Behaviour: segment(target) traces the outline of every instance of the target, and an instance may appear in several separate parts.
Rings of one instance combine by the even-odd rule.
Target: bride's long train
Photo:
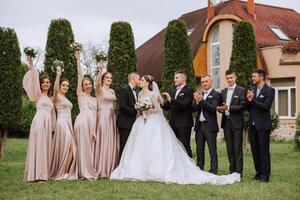
[[[214,174],[200,170],[195,164],[195,163],[187,154],[182,144],[177,139],[173,131],[162,114],[157,113],[148,115],[146,124],[142,115],[139,117],[134,124],[128,140],[125,147],[118,167],[113,172],[110,177],[110,179],[147,181],[156,181],[165,183],[188,184],[203,184],[207,183],[219,185],[228,184],[232,184],[236,182],[240,182],[240,174],[236,173],[228,175],[218,176]]]

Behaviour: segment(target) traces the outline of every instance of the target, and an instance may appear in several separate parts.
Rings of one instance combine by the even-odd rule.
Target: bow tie
[[[232,87],[228,87],[228,90],[234,90],[234,88]]]
[[[136,88],[132,88],[133,91],[137,92],[137,89]]]

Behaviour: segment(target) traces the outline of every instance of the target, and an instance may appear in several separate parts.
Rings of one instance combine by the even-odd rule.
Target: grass
[[[294,151],[293,143],[271,143],[272,169],[271,179],[269,183],[260,183],[252,179],[254,172],[252,158],[249,152],[244,153],[244,176],[241,183],[223,186],[205,185],[178,185],[172,184],[168,185],[160,183],[148,182],[137,182],[115,181],[104,180],[92,181],[83,180],[71,181],[55,181],[28,183],[23,181],[24,166],[27,144],[27,139],[8,139],[6,155],[0,161],[0,199],[84,199],[181,199],[262,199],[300,199],[300,154]],[[219,174],[226,174],[228,167],[225,146],[225,142],[218,143],[219,163]],[[193,151],[196,146],[193,145]],[[210,161],[207,157],[206,161]],[[208,169],[208,164],[205,169]]]

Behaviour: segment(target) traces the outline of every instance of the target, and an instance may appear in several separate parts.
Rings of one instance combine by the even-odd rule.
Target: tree
[[[116,22],[111,25],[109,44],[108,55],[108,62],[107,66],[109,71],[113,73],[114,80],[112,86],[115,91],[118,91],[127,81],[127,75],[132,72],[136,71],[137,65],[136,60],[137,60],[135,51],[134,38],[132,31],[131,25],[127,22]]]
[[[70,87],[66,97],[73,103],[72,115],[73,121],[77,115],[79,110],[77,100],[76,90],[77,86],[77,75],[76,60],[74,54],[74,52],[70,49],[70,45],[74,42],[74,37],[72,29],[71,24],[67,19],[63,19],[59,18],[61,19],[56,19],[51,21],[50,26],[48,30],[48,34],[45,53],[45,59],[44,63],[45,67],[44,73],[50,76],[51,82],[53,87],[55,77],[55,73],[51,69],[52,64],[55,59],[57,59],[64,62],[64,73],[62,74],[62,78],[67,78],[69,81]]]
[[[173,83],[174,72],[180,70],[184,70],[187,72],[190,86],[194,87],[195,83],[195,79],[193,66],[193,62],[192,51],[187,31],[187,26],[183,20],[179,19],[180,20],[174,20],[170,21],[167,27],[166,32],[164,50],[164,59],[162,80],[163,80],[163,91],[169,91],[174,88]]]
[[[0,150],[0,156],[4,155],[6,142],[9,128],[10,129],[16,128],[19,124],[21,119],[22,111],[22,102],[21,95],[22,97],[21,70],[21,54],[18,39],[16,34],[14,30],[9,28],[0,27],[0,81],[1,85],[0,90]]]
[[[252,84],[251,76],[253,71],[257,68],[257,64],[256,43],[253,28],[251,23],[247,21],[240,21],[235,23],[234,27],[233,38],[233,44],[231,57],[229,69],[235,71],[238,77],[237,84],[247,89],[251,88]]]
[[[253,28],[251,23],[247,21],[239,21],[234,24],[233,40],[233,44],[231,57],[229,69],[235,71],[237,76],[237,84],[245,88],[246,90],[252,88],[252,82],[251,78],[253,72],[257,67],[256,43]],[[247,124],[248,126],[248,119],[249,113],[245,112],[245,120],[244,138],[243,145],[245,149],[249,149]]]
[[[95,44],[91,42],[88,42],[84,44],[81,52],[81,63],[82,65],[85,69],[85,74],[89,75],[90,77],[94,77],[98,72],[98,68],[96,59],[95,58],[95,54],[99,54],[102,50],[103,51],[107,53],[107,49],[105,49],[104,45]]]

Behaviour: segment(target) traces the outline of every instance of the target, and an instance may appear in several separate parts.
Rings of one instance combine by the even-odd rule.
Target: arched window
[[[219,32],[219,26],[217,26],[214,31],[212,35],[211,46],[211,75],[214,82],[214,88],[216,89],[220,89],[220,49]]]

